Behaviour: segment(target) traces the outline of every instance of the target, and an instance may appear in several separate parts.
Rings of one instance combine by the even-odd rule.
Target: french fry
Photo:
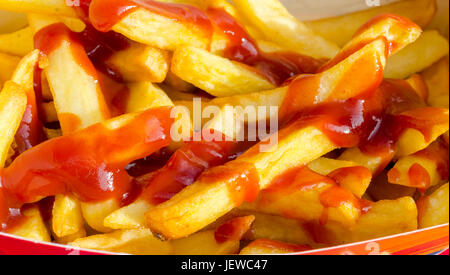
[[[390,78],[399,78],[404,79],[427,68],[442,58],[448,55],[449,51],[449,44],[447,40],[436,31],[425,31],[419,39],[414,43],[405,48],[391,57],[387,65],[385,73],[385,77]]]
[[[0,33],[10,33],[18,30],[27,26],[28,22],[27,23],[26,15],[21,13],[8,11],[0,10],[0,16],[2,19],[2,23],[0,26]]]
[[[427,101],[430,106],[444,108],[449,108],[449,65],[448,58],[443,58],[421,73],[428,87],[429,95]]]
[[[112,252],[139,255],[168,255],[172,253],[173,249],[171,244],[167,242],[162,242],[155,238],[149,230],[145,229],[138,229],[134,230],[117,231],[112,233],[106,234],[95,235],[84,238],[82,238],[68,244],[70,246],[88,249],[100,250]]]
[[[116,52],[105,63],[120,74],[126,82],[140,82],[147,81],[155,83],[160,83],[164,81],[169,70],[170,62],[170,56],[169,52],[149,46],[141,45],[136,43],[124,50]]]
[[[67,244],[73,242],[78,239],[83,238],[85,238],[87,234],[85,229],[83,227],[81,230],[75,233],[64,237],[60,237],[54,236],[55,242],[59,243],[60,244]]]
[[[109,112],[107,107],[96,75],[93,75],[91,68],[82,67],[73,52],[77,52],[86,59],[86,66],[92,66],[81,45],[73,41],[67,36],[63,42],[54,50],[48,55],[48,65],[46,69],[47,80],[50,85],[59,119],[62,129],[65,134],[84,128],[109,118]],[[36,26],[46,26],[59,21],[56,19],[50,19],[41,17],[37,15],[29,15],[30,24],[33,29],[41,30]]]
[[[328,176],[337,182],[340,186],[349,191],[360,199],[364,195],[371,182],[372,178],[372,173],[368,168],[360,166],[356,163],[352,162],[339,160],[323,158],[319,158],[308,165],[308,168],[315,172],[324,176]]]
[[[369,240],[416,230],[418,226],[417,218],[418,214],[416,203],[411,197],[404,197],[396,200],[387,200],[376,202],[374,204],[369,212],[361,216],[353,229],[346,229],[339,225],[328,223],[325,228],[327,232],[324,237],[328,239],[327,244],[342,244]]]
[[[31,206],[31,207],[23,211],[23,220],[17,227],[13,227],[11,230],[7,230],[7,233],[17,236],[33,240],[35,241],[50,242],[51,240],[50,234],[44,222],[39,209],[38,206]]]
[[[0,87],[2,87],[4,83],[10,79],[19,62],[20,62],[20,58],[15,56],[13,56],[6,54],[0,53],[0,66],[3,70],[0,70]]]
[[[438,225],[444,224],[449,222],[449,184],[447,183],[434,192],[429,196],[424,197],[420,200],[418,204],[419,218],[419,227],[421,229]]]
[[[398,160],[393,168],[388,173],[388,179],[390,183],[424,190],[448,180],[448,169],[448,147],[442,144],[438,140],[425,149],[415,154],[404,157]]]
[[[429,91],[426,83],[424,78],[420,75],[419,74],[415,74],[406,80],[416,92],[425,103],[428,99],[429,95]]]
[[[119,209],[113,212],[104,219],[104,226],[115,230],[120,229],[134,229],[145,228],[145,214],[153,207],[146,199],[140,198],[129,205]]]
[[[182,46],[187,45],[203,49],[207,49],[210,43],[210,35],[201,28],[197,26],[180,22],[171,18],[159,15],[143,8],[139,8],[129,14],[114,26],[111,28],[116,32],[120,33],[133,40],[144,44],[165,50],[173,51]]]
[[[76,11],[73,8],[66,4],[66,1],[62,0],[46,0],[45,2],[38,0],[2,0],[0,3],[0,9],[10,11],[17,12],[46,14],[51,15],[58,15],[72,17],[77,17]]]
[[[291,244],[267,239],[258,239],[249,244],[241,250],[240,255],[265,255],[282,254],[286,254],[306,251],[312,249],[308,246]]]
[[[28,27],[23,29],[22,29],[13,33],[5,34],[0,34],[0,51],[5,53],[17,56],[23,56],[27,54],[33,50],[33,42],[31,29]]]
[[[323,58],[328,59],[333,57],[337,54],[339,50],[338,46],[316,34],[287,11],[283,5],[277,0],[234,0],[237,9],[247,21],[251,22],[260,31],[261,31],[268,40],[276,42],[288,49],[297,52],[299,51],[306,55],[316,58]]]
[[[340,46],[344,46],[349,41],[350,41],[354,34],[362,25],[375,16],[386,13],[396,14],[408,18],[420,26],[423,27],[427,26],[433,18],[437,8],[435,0],[406,0],[375,8],[341,16],[305,22],[305,25],[318,34],[322,36],[326,39],[335,43]]]
[[[376,201],[385,200],[396,200],[400,198],[410,196],[408,197],[413,197],[416,192],[416,188],[413,188],[405,186],[392,184],[388,182],[387,171],[384,171],[374,178],[367,191],[371,198]]]
[[[186,238],[173,241],[172,243],[175,255],[228,255],[237,253],[240,245],[240,241],[245,233],[249,230],[251,225],[255,218],[254,216],[249,216],[245,217],[240,217],[229,220],[223,226],[227,229],[225,233],[221,233],[221,227],[215,230],[210,230],[197,233]]]
[[[240,209],[287,217],[293,219],[301,220],[307,222],[328,223],[328,221],[338,223],[346,227],[350,227],[355,224],[361,213],[357,199],[351,195],[351,193],[337,186],[335,182],[329,178],[319,175],[306,168],[300,170],[293,170],[293,178],[283,179],[278,185],[275,180],[273,187],[262,191],[254,202],[243,204]],[[330,194],[331,192],[338,193],[347,199],[338,203],[333,202],[333,206],[326,205],[326,194]],[[327,220],[322,220],[325,216]]]
[[[175,75],[212,95],[219,97],[231,96],[241,94],[257,92],[275,88],[270,82],[249,67],[212,54],[204,50],[192,47],[183,47],[176,50],[173,56],[171,70]]]
[[[149,82],[138,82],[136,83],[130,83],[127,85],[128,89],[128,95],[126,109],[126,113],[140,112],[151,108],[165,106],[172,106],[174,105],[170,98],[166,94],[165,92],[156,85]]]
[[[99,232],[105,233],[109,233],[113,231],[112,229],[105,226],[104,223],[104,219],[109,215],[121,207],[119,203],[116,199],[112,199],[107,201],[95,203],[87,203],[81,202],[81,206],[82,216],[85,220],[88,225],[92,228]]]
[[[27,105],[27,97],[23,88],[12,82],[7,82],[0,93],[0,132],[2,133],[0,139],[0,167],[4,167],[5,163],[8,158],[10,148],[13,143],[16,132],[20,125]]]
[[[55,200],[52,212],[52,230],[56,237],[60,238],[65,237],[76,234],[84,230],[84,220],[81,213],[81,209],[80,202],[76,199],[69,195],[55,195]]]
[[[205,231],[194,234],[186,238],[173,241],[172,243],[174,247],[174,254],[177,255],[225,255],[236,254],[239,249],[239,241],[228,241],[223,244],[219,244],[216,240],[214,234],[214,230],[208,230],[210,231]]]

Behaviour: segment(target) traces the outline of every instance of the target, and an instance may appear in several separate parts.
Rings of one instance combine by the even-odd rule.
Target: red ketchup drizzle
[[[322,131],[333,142],[339,147],[347,148],[358,146],[364,153],[382,157],[386,165],[390,162],[395,152],[395,144],[406,130],[411,128],[420,131],[428,142],[432,136],[432,129],[434,125],[448,123],[448,117],[445,109],[428,108],[407,82],[402,80],[385,80],[378,89],[344,101],[327,102],[315,106],[303,108],[286,128],[280,132],[281,137],[299,129],[310,126],[314,126]],[[299,78],[300,82],[306,78]],[[306,81],[310,81],[307,76]]]
[[[250,228],[255,218],[254,216],[247,216],[245,217],[240,217],[232,219],[223,224],[216,229],[215,233],[215,237],[216,241],[220,244],[224,243],[228,241],[240,241]]]
[[[144,112],[121,127],[116,129],[110,129],[102,124],[97,124],[72,134],[47,141],[23,153],[7,168],[0,170],[0,194],[1,218],[0,222],[3,224],[7,222],[9,209],[19,208],[24,204],[38,201],[42,198],[71,192],[84,202],[98,202],[114,198],[123,202],[129,200],[135,191],[133,187],[133,181],[124,168],[132,161],[145,157],[170,144],[170,127],[174,121],[170,118],[170,108],[157,108]]]
[[[228,39],[228,44],[223,56],[231,60],[240,62],[254,67],[271,82],[279,86],[292,77],[299,74],[308,73],[315,73],[323,63],[310,57],[288,52],[264,53],[260,50],[256,42],[246,31],[242,25],[237,22],[234,18],[225,11],[221,9],[209,9],[207,12],[211,20],[225,35]]]
[[[240,205],[244,202],[252,202],[256,200],[260,190],[259,182],[260,182],[259,174],[254,164],[242,162],[231,162],[221,166],[215,167],[204,172],[197,181],[207,184],[211,184],[219,182],[225,182],[228,189],[236,206]]]
[[[174,153],[164,167],[152,174],[144,177],[142,183],[146,184],[143,195],[150,203],[156,205],[164,202],[170,199],[184,188],[194,183],[201,174],[207,169],[221,165],[235,158],[242,152],[250,146],[245,143],[241,143],[230,141],[210,141],[190,141],[185,145]]]

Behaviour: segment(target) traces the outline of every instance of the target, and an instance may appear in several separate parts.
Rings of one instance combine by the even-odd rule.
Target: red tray
[[[309,251],[296,254],[297,255],[394,255],[449,255],[449,224],[444,225],[383,238],[352,244],[329,248]],[[113,253],[73,248],[68,246],[46,243],[30,241],[22,238],[15,237],[11,235],[0,233],[0,255],[76,255],[113,255]]]

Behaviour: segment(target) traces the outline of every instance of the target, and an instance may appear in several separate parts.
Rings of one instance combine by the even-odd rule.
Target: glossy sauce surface
[[[160,169],[140,180],[140,183],[145,185],[143,196],[149,202],[154,205],[162,203],[168,200],[187,186],[193,184],[204,171],[210,168],[225,164],[227,162],[236,158],[239,154],[250,146],[245,143],[241,143],[230,141],[225,141],[225,136],[223,136],[223,141],[189,141],[181,148],[174,153],[166,164]]]
[[[157,108],[145,112],[130,120],[124,125],[115,129],[108,128],[103,124],[97,124],[86,129],[69,135],[47,141],[29,150],[21,155],[8,167],[0,171],[0,180],[3,197],[0,201],[5,208],[1,210],[2,216],[2,224],[6,222],[4,213],[10,211],[7,209],[19,209],[23,204],[35,202],[42,198],[61,194],[72,193],[83,202],[98,202],[114,198],[120,201],[129,199],[131,192],[135,192],[132,180],[125,169],[130,162],[145,157],[166,146],[170,143],[170,127],[173,121],[170,117],[170,108]]]
[[[259,174],[254,164],[242,162],[231,162],[221,166],[215,167],[206,171],[201,176],[198,181],[205,184],[225,183],[235,205],[238,206],[245,202],[253,202],[258,196],[260,190],[259,181],[260,181]]]

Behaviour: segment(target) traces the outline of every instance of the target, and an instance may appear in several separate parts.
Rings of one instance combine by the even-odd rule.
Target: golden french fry
[[[4,167],[5,163],[8,158],[10,148],[13,143],[16,132],[18,129],[22,120],[27,104],[27,97],[23,88],[12,82],[6,82],[0,94],[0,132],[2,133],[0,137],[0,167]]]
[[[210,231],[205,231],[194,234],[186,238],[173,241],[172,244],[174,248],[174,254],[177,255],[226,255],[235,254],[239,249],[239,241],[228,241],[224,243],[220,244],[216,241],[214,234],[214,230],[208,230]]]
[[[81,209],[83,217],[88,225],[92,228],[99,232],[105,233],[109,233],[113,231],[112,229],[105,226],[104,221],[106,217],[115,211],[120,208],[119,201],[118,203],[116,199],[112,199],[104,202],[94,203],[87,203],[81,202]]]
[[[410,197],[406,197],[395,200],[385,200],[374,203],[370,211],[360,217],[353,229],[346,229],[339,225],[329,223],[325,226],[327,232],[325,237],[328,244],[340,244],[356,242],[379,238],[411,231],[416,230],[418,226],[417,217],[417,207],[415,201]]]
[[[75,233],[64,237],[60,237],[54,236],[55,242],[59,243],[60,244],[67,244],[73,242],[78,239],[86,237],[87,234],[85,229],[83,227],[81,230]]]
[[[448,55],[449,51],[449,44],[447,40],[436,31],[425,31],[419,39],[414,43],[408,46],[390,58],[386,67],[385,77],[390,78],[406,78],[425,69],[442,58]]]
[[[169,106],[173,106],[173,102],[171,100],[162,89],[160,89],[157,85],[150,82],[139,82],[135,83],[130,83],[127,85],[128,89],[128,96],[126,106],[126,113],[140,112],[152,108],[156,107]]]
[[[333,57],[337,54],[339,50],[338,46],[331,42],[316,34],[287,11],[283,5],[277,0],[234,0],[237,10],[242,14],[244,18],[255,26],[263,33],[267,40],[275,42],[282,45],[286,48],[316,58],[324,58],[328,59]]]
[[[249,233],[244,236],[244,240],[268,239],[290,243],[296,244],[309,245],[314,247],[318,246],[305,226],[300,221],[293,219],[289,219],[284,217],[249,211],[241,210],[239,209],[231,213],[240,215],[238,216],[251,215],[256,216]]]
[[[241,94],[257,92],[276,88],[269,81],[260,75],[253,69],[243,64],[237,63],[210,53],[204,50],[192,47],[183,47],[176,50],[173,56],[171,70],[175,75],[212,95],[219,97],[231,96]]]
[[[22,13],[8,11],[2,10],[0,8],[0,16],[2,19],[2,24],[0,24],[0,33],[8,33],[16,31],[27,26],[28,22],[27,23],[26,15]]]
[[[13,33],[5,34],[0,34],[0,51],[5,53],[17,56],[23,56],[27,54],[33,50],[33,39],[31,30],[28,26],[27,28],[22,29]]]
[[[211,38],[201,27],[190,24],[185,24],[177,20],[157,14],[143,8],[139,8],[129,14],[114,26],[111,28],[116,32],[120,33],[133,40],[147,45],[156,47],[164,50],[168,50],[172,51],[181,46],[187,45],[199,48],[207,49]]]
[[[372,173],[368,168],[360,166],[354,162],[339,160],[324,158],[320,158],[308,164],[308,168],[315,172],[324,176],[328,176],[335,180],[339,185],[345,189],[350,191],[356,196],[360,198],[364,195],[371,182],[372,178]]]
[[[448,147],[438,142],[434,142],[427,148],[415,154],[404,157],[398,160],[393,168],[389,171],[388,175],[390,183],[415,188],[426,189],[448,180],[448,172],[445,172],[448,166]]]
[[[428,87],[429,94],[427,101],[430,106],[444,108],[449,108],[449,64],[448,59],[449,58],[445,57],[431,66],[421,73]]]
[[[350,41],[354,34],[362,25],[375,16],[386,13],[396,14],[408,18],[423,28],[430,23],[433,18],[437,8],[435,0],[407,0],[405,1],[401,1],[387,5],[346,15],[306,22],[304,24],[318,34],[340,46],[344,46],[349,41]]]
[[[139,198],[138,200],[127,206],[119,209],[113,212],[108,216],[104,220],[104,226],[114,229],[134,229],[145,228],[145,214],[153,207],[147,200]]]
[[[76,199],[69,195],[55,195],[55,200],[52,212],[52,226],[53,232],[56,237],[60,238],[75,234],[82,231],[84,228],[84,220],[82,216],[80,202]]]
[[[109,112],[101,90],[95,70],[92,65],[80,44],[71,40],[67,34],[64,39],[58,47],[47,55],[48,65],[45,70],[52,93],[59,120],[64,134],[79,130],[109,118]],[[59,21],[55,18],[42,17],[38,15],[29,15],[30,24],[33,29],[40,30],[38,26],[48,26]],[[81,66],[78,59],[80,55],[83,56],[86,65]],[[75,52],[80,53],[79,56],[75,56]]]
[[[75,12],[74,8],[68,5],[65,0],[48,0],[44,1],[36,0],[2,0],[0,3],[0,9],[10,11],[17,12],[34,13],[38,13],[54,15],[59,15],[73,17],[77,17],[76,10]]]
[[[117,231],[107,234],[95,235],[84,238],[78,239],[68,244],[70,246],[78,247],[88,249],[100,250],[112,252],[139,255],[168,255],[172,253],[173,249],[171,244],[167,242],[162,242],[155,238],[148,229],[136,229],[134,230]]]
[[[18,236],[36,241],[49,242],[51,241],[50,233],[45,224],[42,217],[38,206],[33,206],[23,211],[23,220],[18,226],[6,231],[9,233]]]
[[[183,239],[172,241],[175,255],[226,255],[235,254],[239,251],[240,241],[245,233],[249,230],[251,225],[255,218],[254,216],[248,216],[246,217],[240,217],[229,220],[224,224],[226,227],[226,232],[221,232],[221,227],[215,230],[211,230],[200,232]],[[232,232],[229,231],[231,227]]]
[[[447,183],[434,192],[429,196],[427,196],[421,199],[418,204],[419,218],[419,227],[421,229],[438,225],[444,224],[449,222],[449,184]]]
[[[267,239],[257,239],[245,247],[241,250],[240,255],[265,255],[284,254],[300,252],[306,251],[312,249],[308,246],[291,244],[273,240]]]
[[[164,81],[169,70],[170,62],[170,56],[169,52],[149,46],[141,45],[136,43],[131,45],[130,47],[124,50],[117,52],[110,57],[105,63],[120,74],[126,82],[136,82],[147,81],[155,83],[160,83]]]
[[[2,87],[5,82],[11,79],[11,77],[13,74],[17,66],[20,61],[20,57],[13,56],[6,54],[0,53],[0,67],[2,68],[0,71],[0,87]]]
[[[304,169],[293,171],[298,173],[291,175],[295,178],[284,179],[278,184],[274,182],[273,187],[261,192],[257,200],[251,203],[243,204],[240,209],[287,217],[308,222],[335,222],[349,228],[355,224],[361,213],[357,199],[351,195],[351,193],[337,186],[335,182],[329,178],[317,174],[308,169]],[[346,199],[337,203],[333,201],[329,207],[328,204],[327,194],[338,193]],[[325,221],[321,220],[326,217]]]
[[[174,93],[186,93],[190,94],[190,93],[195,91],[196,87],[193,85],[183,80],[177,76],[169,70],[169,71],[166,78],[164,82],[169,90]],[[174,97],[170,96],[172,100],[184,100],[184,98]],[[169,93],[165,88],[164,90],[168,93]]]

